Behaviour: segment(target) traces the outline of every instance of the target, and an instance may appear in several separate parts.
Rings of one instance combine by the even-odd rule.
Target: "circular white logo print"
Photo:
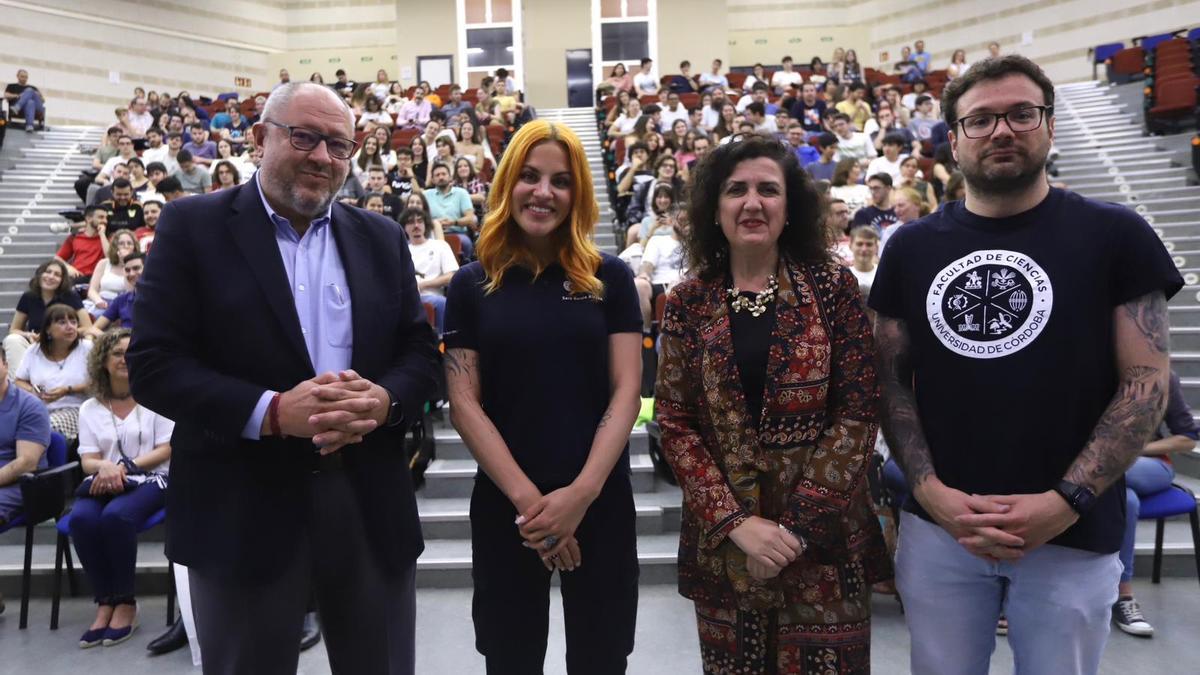
[[[1027,254],[1005,250],[984,250],[971,253],[951,263],[936,275],[927,294],[926,310],[931,329],[941,342],[950,350],[968,357],[986,359],[1003,357],[1019,351],[1034,341],[1048,322],[1053,304],[1053,293],[1051,283],[1045,271]]]

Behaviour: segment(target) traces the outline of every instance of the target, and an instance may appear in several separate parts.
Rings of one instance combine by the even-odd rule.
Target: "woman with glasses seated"
[[[87,367],[87,356],[93,344],[83,339],[83,333],[74,307],[56,303],[46,310],[38,343],[26,352],[14,375],[16,385],[36,395],[46,406],[49,412],[51,428],[71,441],[78,437],[77,431],[79,408],[86,398],[89,382]]]
[[[95,395],[79,409],[80,459],[85,475],[86,495],[77,498],[70,515],[70,533],[82,565],[89,578],[98,607],[95,620],[81,638],[79,647],[110,646],[126,641],[137,627],[134,587],[138,529],[165,504],[173,422],[137,404],[131,393],[125,356],[130,340],[130,330],[121,328],[100,336],[86,364]]]

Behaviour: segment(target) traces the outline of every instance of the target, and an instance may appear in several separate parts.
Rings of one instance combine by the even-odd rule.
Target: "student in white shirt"
[[[633,78],[635,92],[637,96],[657,94],[659,89],[659,82],[651,73],[653,61],[649,58],[642,58],[640,70]]]
[[[671,287],[680,281],[686,275],[686,259],[681,240],[687,233],[686,207],[669,214],[667,221],[671,228],[671,236],[656,236],[652,229],[643,245],[643,252],[638,273],[634,281],[639,297],[643,320],[643,331],[650,331],[653,319],[653,306],[657,297],[669,291]]]
[[[782,60],[782,69],[772,74],[770,85],[777,95],[782,95],[789,85],[799,87],[803,82],[803,75],[798,71],[793,70],[793,60],[791,56],[784,56]]]
[[[445,295],[445,288],[459,267],[458,260],[447,241],[431,238],[434,230],[433,221],[426,210],[409,208],[400,213],[399,220],[409,237],[409,249],[417,277],[417,283],[422,302],[431,304],[435,311],[435,322],[438,335],[442,334],[446,300]]]

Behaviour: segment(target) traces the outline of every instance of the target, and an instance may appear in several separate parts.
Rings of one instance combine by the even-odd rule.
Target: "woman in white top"
[[[381,104],[387,97],[391,88],[391,82],[385,69],[379,69],[377,72],[376,82],[370,85],[370,92],[377,101]]]
[[[382,157],[379,141],[373,136],[364,136],[362,146],[351,162],[351,172],[365,185],[371,168],[376,167],[382,168],[386,171]]]
[[[456,145],[456,153],[472,162],[476,171],[482,170],[485,158],[490,155],[490,148],[481,142],[481,130],[472,122],[468,119],[461,124],[458,130],[458,141]]]
[[[380,150],[380,157],[384,164],[385,172],[389,172],[396,167],[398,160],[396,153],[391,144],[392,131],[389,127],[377,126],[371,133],[378,143]]]
[[[97,316],[107,308],[109,302],[118,295],[128,290],[122,261],[126,255],[140,250],[133,232],[126,228],[115,232],[111,235],[107,253],[98,263],[93,273],[87,293],[87,297],[92,315]]]
[[[392,115],[382,109],[382,105],[379,99],[372,97],[368,97],[365,101],[365,109],[358,121],[357,128],[365,130],[375,125],[391,128],[394,123]]]
[[[98,608],[94,622],[80,640],[81,648],[125,642],[137,627],[134,588],[138,528],[165,505],[173,423],[140,405],[132,398],[125,356],[131,331],[123,328],[101,335],[87,362],[96,397],[85,402],[79,412],[80,437],[79,456],[86,478],[70,514],[70,533],[82,565],[89,578]]]
[[[657,297],[669,291],[671,287],[680,281],[686,273],[686,261],[681,241],[688,231],[688,223],[686,217],[686,207],[682,207],[669,214],[665,224],[670,227],[670,236],[656,236],[653,229],[644,244],[644,249],[640,264],[640,270],[634,281],[638,293],[643,320],[643,329],[648,332],[651,328],[653,319],[653,308]]]
[[[406,96],[406,91],[404,86],[399,82],[393,82],[390,86],[388,94],[383,103],[383,107],[385,111],[393,115],[398,115],[404,104],[409,100]]]
[[[962,49],[958,49],[953,52],[951,61],[946,70],[947,79],[952,79],[961,76],[970,68],[970,64],[966,61],[965,51]]]
[[[769,86],[769,79],[766,73],[765,68],[762,63],[755,63],[752,69],[752,73],[744,80],[742,89],[747,94],[751,94],[754,84],[760,81]]]
[[[859,183],[863,171],[857,160],[851,158],[847,158],[839,161],[835,167],[833,176],[831,180],[830,198],[843,200],[850,209],[851,219],[857,211],[871,202],[871,196],[869,188],[865,185]]]
[[[87,357],[93,343],[84,340],[75,311],[69,306],[55,304],[46,309],[38,343],[26,352],[14,375],[15,384],[39,397],[48,408],[51,428],[70,440],[77,438],[79,406],[84,402],[89,384]]]

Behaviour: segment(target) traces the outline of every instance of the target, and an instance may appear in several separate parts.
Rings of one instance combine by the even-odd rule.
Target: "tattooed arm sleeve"
[[[911,344],[907,327],[903,320],[877,313],[874,329],[878,376],[883,399],[881,420],[884,435],[895,459],[903,471],[913,491],[934,473],[931,455],[919,417],[912,382],[912,369],[910,357]]]
[[[1121,305],[1114,310],[1114,333],[1116,344],[1116,362],[1120,380],[1116,393],[1099,420],[1088,442],[1066,473],[1066,480],[1088,487],[1098,495],[1120,477],[1137,458],[1146,442],[1162,419],[1166,407],[1170,378],[1168,310],[1164,294],[1157,290]]]

